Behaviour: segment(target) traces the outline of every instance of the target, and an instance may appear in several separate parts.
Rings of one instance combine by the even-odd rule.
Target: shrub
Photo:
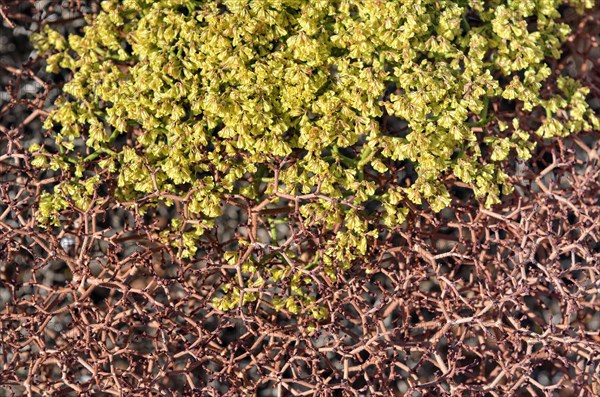
[[[39,222],[59,225],[61,211],[71,202],[85,212],[100,185],[114,176],[119,182],[108,193],[124,203],[144,198],[141,212],[159,204],[182,204],[180,216],[163,233],[164,239],[177,248],[181,259],[199,255],[197,242],[214,226],[226,203],[247,209],[248,225],[239,229],[230,250],[223,254],[223,264],[238,268],[238,285],[225,286],[225,297],[214,302],[220,309],[229,309],[257,300],[256,292],[246,291],[288,280],[292,290],[274,293],[273,305],[295,314],[308,307],[316,319],[327,316],[324,307],[310,305],[315,298],[306,291],[311,282],[310,271],[317,268],[333,280],[356,261],[365,261],[368,245],[384,232],[399,228],[416,204],[440,211],[453,201],[447,187],[459,181],[468,185],[487,207],[499,202],[499,195],[512,191],[503,167],[510,155],[527,161],[538,138],[561,137],[600,126],[586,102],[587,88],[551,69],[547,60],[560,57],[560,47],[570,30],[558,21],[560,1],[314,1],[292,0],[270,1],[108,0],[80,35],[63,36],[49,29],[34,38],[38,49],[48,56],[48,71],[71,70],[72,75],[44,126],[53,130],[60,156],[49,155],[52,148],[33,146],[36,165],[71,172],[79,179],[64,181],[40,198]],[[288,232],[303,233],[319,243],[293,248],[276,223],[291,225]],[[258,228],[270,230],[270,242],[259,241]],[[582,10],[593,6],[592,2],[564,1]],[[170,231],[184,231],[181,239],[169,239]],[[266,253],[261,261],[251,254],[259,249]]]

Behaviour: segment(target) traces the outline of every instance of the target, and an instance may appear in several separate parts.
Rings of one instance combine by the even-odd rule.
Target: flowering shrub
[[[401,227],[414,205],[428,205],[437,212],[452,203],[448,187],[457,181],[467,184],[487,207],[499,202],[500,194],[512,191],[502,164],[512,155],[527,161],[538,138],[561,137],[600,126],[586,102],[587,89],[552,70],[547,60],[560,57],[560,47],[570,30],[559,21],[558,6],[565,2],[581,10],[592,7],[592,1],[380,1],[315,1],[293,0],[270,1],[110,0],[102,2],[102,11],[91,19],[81,35],[63,36],[49,28],[34,38],[38,50],[48,56],[48,71],[70,70],[73,74],[44,126],[53,130],[60,156],[53,156],[45,146],[32,145],[36,166],[72,171],[80,179],[62,182],[40,199],[39,222],[57,225],[69,201],[84,212],[107,178],[118,180],[108,191],[123,203],[145,198],[139,212],[159,204],[182,204],[180,215],[163,233],[164,239],[177,249],[181,259],[199,255],[197,243],[215,224],[225,204],[247,208],[248,224],[238,228],[231,250],[223,254],[223,264],[237,268],[239,285],[225,285],[225,296],[214,303],[223,310],[257,300],[256,290],[288,279],[292,290],[275,294],[273,304],[295,314],[308,307],[317,320],[328,314],[306,291],[315,268],[333,279],[367,254],[368,244],[385,231]],[[276,224],[289,224],[289,233],[309,236],[317,243],[294,247]],[[533,115],[537,123],[499,111],[507,108]],[[257,229],[270,230],[270,241],[259,241]],[[182,238],[170,239],[171,231],[183,231]],[[253,254],[261,249],[265,255],[259,261]]]

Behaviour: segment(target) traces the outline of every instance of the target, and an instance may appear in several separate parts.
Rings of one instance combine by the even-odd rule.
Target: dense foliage
[[[291,263],[298,253],[273,249],[273,256],[282,255],[289,267],[271,267],[253,260],[246,247],[258,243],[252,233],[238,233],[236,244],[222,260],[251,274],[260,266],[267,270],[229,289],[218,305],[225,310],[256,299],[256,294],[242,291],[286,278],[293,279],[294,291],[286,300],[274,301],[294,313],[314,299],[301,291],[312,281],[302,273],[319,265],[334,279],[337,269],[347,269],[367,252],[368,243],[384,229],[401,226],[413,205],[429,205],[438,212],[452,202],[446,181],[459,180],[469,185],[488,208],[511,189],[503,165],[510,155],[528,160],[534,147],[533,134],[548,139],[600,127],[598,119],[586,104],[587,89],[551,70],[547,60],[560,57],[560,47],[570,30],[558,21],[561,2],[552,0],[498,1],[380,1],[281,0],[275,1],[108,0],[102,3],[102,12],[92,18],[82,34],[65,37],[49,29],[35,38],[37,48],[48,57],[48,69],[54,73],[66,68],[74,73],[44,127],[56,130],[56,144],[62,156],[50,156],[50,148],[33,145],[36,166],[74,171],[79,180],[64,181],[40,200],[39,222],[59,225],[61,212],[71,200],[83,212],[111,174],[119,181],[109,192],[125,203],[146,196],[146,206],[184,201],[186,212],[169,227],[183,232],[183,238],[171,241],[183,258],[197,255],[196,241],[215,225],[225,203],[248,202],[265,207],[280,201],[294,205],[301,221],[331,235],[324,250],[309,253],[308,265],[298,271]],[[502,106],[537,115],[538,126],[496,111]],[[417,177],[405,184],[400,170],[407,164],[414,166]],[[275,248],[282,239],[273,227],[270,244]],[[564,1],[582,10],[593,2]],[[312,308],[316,319],[326,314],[321,307]],[[366,203],[375,203],[375,211],[366,211]],[[388,129],[388,122],[401,126]]]

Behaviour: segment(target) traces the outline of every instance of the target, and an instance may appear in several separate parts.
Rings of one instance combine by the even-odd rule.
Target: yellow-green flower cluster
[[[535,133],[545,138],[565,135],[600,126],[585,100],[587,91],[571,79],[560,77],[557,94],[541,96],[540,90],[552,73],[544,59],[558,57],[569,28],[558,21],[560,4],[569,3],[580,9],[592,7],[593,2],[546,0],[397,0],[225,0],[221,1],[163,0],[106,0],[80,36],[64,37],[48,28],[35,38],[38,50],[48,55],[48,70],[72,69],[73,76],[63,89],[69,95],[59,100],[44,127],[60,127],[55,139],[66,161],[52,166],[64,169],[95,161],[102,168],[118,173],[118,199],[131,200],[156,192],[190,198],[189,210],[209,228],[227,194],[234,193],[258,200],[256,185],[239,183],[289,158],[278,174],[279,183],[268,187],[267,194],[303,195],[318,190],[323,199],[302,202],[300,212],[308,223],[318,222],[337,234],[322,259],[329,266],[346,267],[367,251],[368,221],[359,208],[368,200],[380,201],[385,225],[392,227],[402,223],[407,215],[406,202],[427,203],[438,212],[452,201],[443,180],[450,174],[469,184],[488,207],[498,202],[500,193],[511,191],[500,163],[512,152],[525,159],[531,155],[530,133],[515,120],[499,120],[491,104],[501,100],[521,102],[524,113],[543,108],[545,118]],[[411,186],[390,185],[388,190],[377,195],[375,182],[365,174],[385,175],[392,166],[405,160],[414,164],[418,177]],[[405,120],[409,129],[406,136],[391,135],[380,126],[384,114]],[[85,206],[88,189],[60,188],[55,195],[73,194],[75,202]],[[60,199],[54,208],[46,200],[40,210],[40,220],[57,220],[55,213],[62,208]],[[74,154],[74,140],[83,136],[90,154]],[[128,133],[134,138],[130,146],[115,145],[118,136]],[[189,257],[194,254],[193,242],[179,243]],[[491,156],[481,152],[482,142],[491,147]],[[383,95],[388,87],[395,87],[392,95]]]

